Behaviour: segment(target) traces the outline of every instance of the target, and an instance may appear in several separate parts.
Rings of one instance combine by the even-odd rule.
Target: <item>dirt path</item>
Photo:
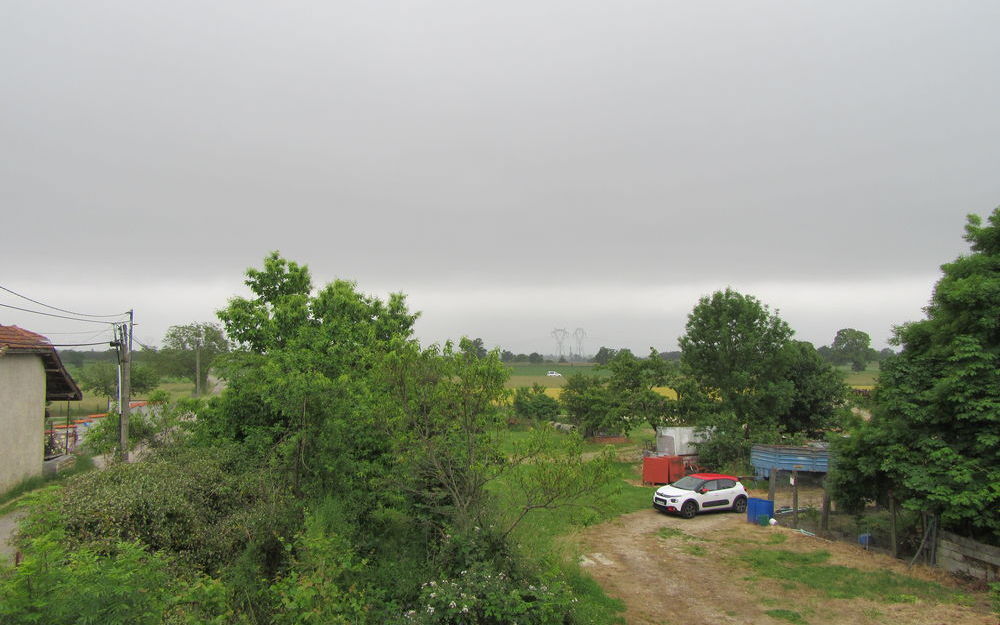
[[[729,513],[704,514],[689,520],[663,515],[651,509],[628,514],[607,523],[587,529],[577,536],[582,552],[581,565],[612,596],[622,600],[627,608],[624,617],[629,625],[691,624],[732,624],[787,625],[790,619],[781,617],[780,610],[797,611],[807,624],[865,624],[872,623],[997,625],[982,602],[972,608],[953,604],[937,605],[921,602],[889,604],[866,599],[832,599],[798,584],[758,577],[738,558],[742,551],[767,545],[777,533],[786,534],[779,548],[794,551],[830,551],[830,563],[862,569],[891,569],[906,575],[906,565],[889,557],[866,552],[851,545],[822,541],[787,529],[755,526],[745,522],[745,516]],[[951,584],[947,577],[935,571],[914,569],[910,575]]]

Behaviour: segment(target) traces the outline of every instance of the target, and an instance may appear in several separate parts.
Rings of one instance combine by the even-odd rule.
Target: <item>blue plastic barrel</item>
[[[747,521],[751,523],[758,523],[761,516],[764,516],[769,519],[773,517],[774,509],[774,502],[765,499],[753,498],[749,498],[747,508]]]

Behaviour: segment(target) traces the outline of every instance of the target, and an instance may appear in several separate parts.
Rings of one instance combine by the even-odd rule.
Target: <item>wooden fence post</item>
[[[829,531],[829,523],[831,504],[831,498],[824,481],[824,490],[822,502],[821,519],[820,527],[824,531]]]
[[[797,530],[799,526],[798,511],[798,493],[797,474],[797,470],[793,468],[791,477],[792,487],[792,497],[793,519],[793,527]]]
[[[891,554],[893,558],[898,558],[897,533],[897,524],[895,498],[891,489],[889,492],[889,511]]]

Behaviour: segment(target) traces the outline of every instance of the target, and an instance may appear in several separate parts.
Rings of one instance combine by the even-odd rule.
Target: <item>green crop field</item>
[[[870,363],[865,370],[858,372],[852,371],[849,366],[843,366],[836,368],[843,373],[845,377],[845,382],[852,387],[865,387],[869,388],[875,385],[880,371],[878,363]]]
[[[608,375],[607,371],[598,368],[595,364],[587,363],[544,363],[540,364],[520,363],[508,363],[511,373],[511,377],[507,384],[508,389],[532,385],[537,383],[546,388],[560,388],[565,385],[566,376],[578,374],[604,377]],[[547,371],[557,371],[561,376],[547,376]]]

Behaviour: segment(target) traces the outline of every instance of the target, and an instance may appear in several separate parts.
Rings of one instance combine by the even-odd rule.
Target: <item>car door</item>
[[[710,509],[727,505],[727,501],[719,499],[719,480],[708,480],[699,488],[702,509]]]
[[[736,494],[736,481],[731,479],[718,479],[717,489],[713,498],[724,502],[717,505],[726,507],[731,506]]]

